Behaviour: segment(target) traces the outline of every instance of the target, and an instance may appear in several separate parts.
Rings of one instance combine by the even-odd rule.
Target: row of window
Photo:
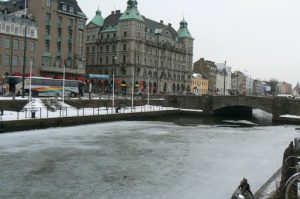
[[[10,66],[11,65],[16,67],[18,66],[22,66],[24,61],[24,57],[22,56],[13,55],[11,58],[11,56],[6,54],[5,55],[1,55],[0,53],[0,65]],[[25,59],[29,61],[27,61],[26,65],[31,64],[31,62],[33,67],[34,65],[34,58],[32,57],[30,57],[29,60],[27,59]]]
[[[208,81],[200,81],[200,82],[196,80],[193,80],[193,85],[201,86],[199,85],[204,86],[208,86]]]
[[[3,45],[6,49],[10,49],[11,47],[11,41],[13,41],[13,42],[12,46],[14,50],[19,50],[19,49],[23,50],[24,48],[24,40],[15,39],[7,38],[4,39],[0,37],[0,47],[1,49]],[[36,48],[36,43],[33,41],[26,41],[28,47],[29,45],[30,52],[34,52]],[[4,41],[4,45],[3,43]]]
[[[60,2],[60,9],[64,11],[65,12],[74,13],[74,7],[70,5],[67,5],[62,2]],[[53,0],[46,0],[46,5],[49,9],[51,6],[51,1]]]
[[[0,32],[17,35],[25,36],[25,32],[26,32],[26,36],[29,36],[35,38],[37,34],[35,28],[30,28],[32,27],[27,26],[27,33],[25,30],[25,26],[23,26],[11,23],[6,23],[2,22],[1,24],[0,22]]]

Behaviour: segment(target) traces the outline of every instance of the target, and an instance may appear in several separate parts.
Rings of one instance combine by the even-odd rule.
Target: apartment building
[[[61,78],[65,67],[66,78],[72,79],[85,74],[85,49],[86,35],[85,26],[87,18],[78,5],[76,0],[63,0],[59,1],[55,0],[26,0],[11,0],[6,2],[2,2],[1,9],[8,12],[13,13],[17,12],[21,10],[26,10],[26,16],[32,20],[36,24],[38,29],[37,36],[36,49],[37,53],[34,58],[35,67],[38,75],[47,76],[57,78]]]

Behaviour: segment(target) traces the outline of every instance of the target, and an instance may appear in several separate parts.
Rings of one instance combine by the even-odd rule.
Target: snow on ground
[[[143,106],[125,107],[118,110],[111,108],[113,107],[84,108],[78,109],[60,101],[57,101],[62,108],[61,110],[57,109],[52,111],[45,106],[39,98],[33,98],[33,100],[26,105],[21,112],[9,111],[4,110],[4,114],[1,119],[4,121],[10,120],[31,119],[32,112],[35,112],[35,118],[44,118],[67,117],[85,116],[92,115],[100,115],[113,114],[120,113],[143,112],[161,111],[168,110],[175,110],[176,108],[158,106],[148,105]]]

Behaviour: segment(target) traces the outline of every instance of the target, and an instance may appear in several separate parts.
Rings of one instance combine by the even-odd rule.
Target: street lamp
[[[33,62],[34,61],[30,60],[30,75],[29,73],[30,76],[29,83],[30,81],[29,86],[29,104],[32,100],[32,68]]]
[[[227,75],[226,67],[226,63],[227,63],[225,59],[224,72],[224,95],[226,95],[226,73]]]
[[[114,67],[112,73],[113,78],[112,91],[113,96],[112,97],[112,113],[114,113],[115,107],[114,109],[115,100],[114,102],[115,98],[115,76],[114,78],[115,72],[115,60],[117,60],[117,59],[116,55],[113,59],[114,61]]]
[[[65,72],[67,61],[65,58],[63,65],[64,69],[63,67],[63,97],[62,95],[63,102],[64,104],[65,90]]]
[[[25,30],[24,34],[25,32],[24,39],[24,47],[23,51],[24,49],[23,56],[23,62],[22,75],[23,73],[22,82],[22,98],[24,98],[24,89],[25,91],[24,87],[25,75],[26,59],[26,54],[27,38],[27,0],[25,0],[25,21],[24,19],[25,23]]]
[[[182,65],[184,77],[183,82],[184,80],[184,91],[183,92],[187,89],[185,88],[186,84],[185,86],[186,83],[185,77],[186,73],[185,75],[186,70],[185,72],[185,65],[187,64],[183,63],[182,64]]]

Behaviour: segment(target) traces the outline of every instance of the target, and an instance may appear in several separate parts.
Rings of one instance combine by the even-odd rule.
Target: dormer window
[[[67,6],[66,5],[62,5],[62,9],[63,11],[67,11]]]
[[[69,12],[71,13],[75,12],[74,11],[73,7],[69,7]]]

